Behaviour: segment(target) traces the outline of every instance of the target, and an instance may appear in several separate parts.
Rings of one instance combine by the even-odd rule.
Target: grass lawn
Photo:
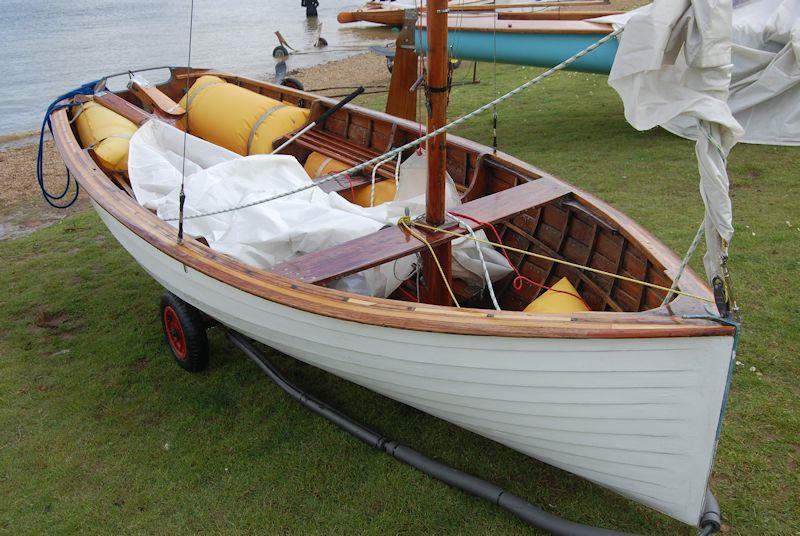
[[[113,239],[93,212],[85,212],[0,247],[0,533],[181,533],[202,531],[232,533],[393,534],[448,533],[457,534],[536,533],[507,513],[442,484],[377,453],[290,401],[217,333],[212,335],[212,364],[206,372],[190,376],[173,364],[163,343],[157,308],[161,290]],[[736,146],[730,157],[737,234],[733,245],[732,268],[744,321],[740,354],[712,483],[731,534],[797,534],[800,529],[800,383],[800,197],[798,148]],[[618,98],[601,77],[564,72],[500,107],[499,144],[504,150],[579,185],[626,212],[682,255],[703,215],[693,144],[658,129],[640,134],[626,124]],[[283,356],[275,356],[289,376],[318,396],[396,439],[500,485],[560,515],[576,521],[647,534],[693,534],[689,528],[576,477]],[[488,100],[496,92],[491,66],[481,66],[482,84],[457,88],[450,101],[453,116]],[[504,91],[535,75],[535,68],[498,67],[496,91]],[[490,115],[460,129],[458,134],[490,144]],[[368,105],[381,107],[381,97],[369,96]],[[454,78],[468,76],[465,67]]]

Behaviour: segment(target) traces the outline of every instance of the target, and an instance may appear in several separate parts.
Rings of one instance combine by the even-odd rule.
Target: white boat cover
[[[395,200],[372,208],[364,208],[349,202],[337,193],[327,193],[319,188],[313,188],[268,202],[211,216],[185,219],[184,231],[190,235],[205,238],[211,248],[258,267],[267,269],[291,258],[330,247],[377,231],[387,224],[395,224],[407,209],[414,216],[424,213],[426,158],[415,154],[402,164],[399,178],[400,183]],[[256,155],[244,157],[189,134],[186,138],[185,183],[185,217],[239,206],[311,184],[312,180],[294,157],[282,155]],[[162,122],[152,120],[143,125],[131,139],[128,162],[131,185],[138,202],[164,219],[177,217],[183,162],[184,133]],[[412,255],[335,281],[332,286],[343,290],[387,298],[412,273],[416,258]],[[477,253],[478,243],[461,239],[453,242],[453,274],[473,285],[484,286],[484,270]],[[487,245],[480,245],[491,279],[496,280],[511,272],[505,257]],[[447,207],[460,205],[459,195],[452,180],[448,176]]]
[[[744,128],[744,134],[740,140],[745,143],[800,146],[800,3],[796,0],[734,0],[732,23],[732,72],[728,102],[735,118]],[[692,139],[697,137],[696,122],[686,117],[675,117],[660,125],[678,135]],[[594,19],[599,22],[606,22],[623,27],[631,17],[650,10],[650,5],[627,13]],[[720,9],[712,1],[707,9]]]
[[[697,139],[696,150],[700,174],[700,190],[706,208],[705,223],[707,250],[704,262],[709,280],[722,275],[721,263],[733,234],[732,212],[726,163],[728,153],[742,135],[743,129],[733,116],[727,100],[731,77],[731,34],[732,0],[655,0],[655,2],[632,13],[626,22],[616,57],[609,78],[609,84],[618,92],[624,103],[626,120],[637,129],[644,130],[675,121],[694,123],[701,134]]]

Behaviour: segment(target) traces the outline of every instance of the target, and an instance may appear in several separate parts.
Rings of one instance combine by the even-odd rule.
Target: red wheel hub
[[[169,343],[176,356],[181,360],[185,360],[187,356],[187,347],[186,338],[181,323],[177,314],[171,306],[164,307],[163,317],[165,329]]]

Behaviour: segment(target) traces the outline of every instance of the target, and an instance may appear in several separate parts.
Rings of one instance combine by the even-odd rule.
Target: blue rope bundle
[[[72,102],[62,102],[79,95],[93,95],[96,87],[100,81],[98,80],[83,85],[56,98],[48,107],[41,127],[37,157],[37,167],[36,171],[38,183],[46,202],[54,208],[67,208],[73,204],[77,199],[79,191],[79,186],[76,180],[75,182],[74,194],[70,200],[62,204],[58,202],[65,198],[70,190],[72,178],[68,168],[67,175],[66,184],[63,191],[57,195],[48,191],[44,182],[43,163],[43,152],[45,129],[48,128],[52,135],[51,114],[58,110],[70,107],[76,104]]]

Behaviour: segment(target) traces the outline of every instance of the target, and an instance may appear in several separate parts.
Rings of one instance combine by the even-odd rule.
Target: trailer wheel
[[[274,48],[272,52],[273,58],[278,59],[283,59],[289,56],[289,51],[284,46],[280,45]]]
[[[281,83],[283,86],[302,91],[304,90],[304,86],[302,82],[296,78],[290,77],[285,77]]]
[[[161,318],[167,344],[177,364],[186,371],[193,372],[200,372],[208,366],[209,356],[209,346],[206,331],[206,324],[201,313],[195,308],[166,290],[161,299]]]

